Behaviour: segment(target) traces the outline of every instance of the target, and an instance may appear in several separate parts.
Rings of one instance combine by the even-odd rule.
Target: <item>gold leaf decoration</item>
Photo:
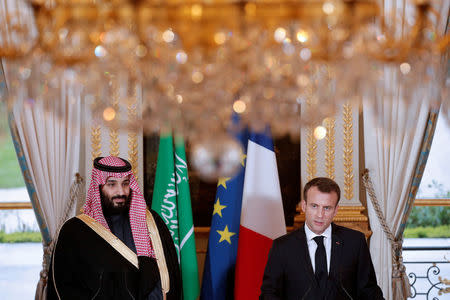
[[[91,149],[92,161],[96,158],[101,156],[102,154],[101,147],[102,149],[101,140],[101,128],[99,124],[95,122],[91,125]],[[92,112],[93,111],[94,111],[96,106],[97,106],[98,99],[96,97],[91,105]]]
[[[134,174],[137,180],[138,176],[138,150],[137,133],[129,132],[128,135],[128,149],[129,147],[128,154],[128,159],[132,167],[133,174]]]
[[[354,186],[353,153],[353,128],[352,107],[350,103],[348,103],[343,106],[343,121],[344,145],[343,154],[344,176],[344,196],[347,200],[351,200],[354,195]]]
[[[316,140],[314,137],[313,129],[314,128],[310,127],[307,130],[307,137],[306,135],[307,143],[307,181],[309,181],[314,178],[317,171],[317,147]]]
[[[331,179],[335,180],[335,118],[328,118],[324,121],[327,132],[326,139],[325,162],[327,176]]]
[[[119,143],[118,130],[110,128],[110,155],[115,156],[119,156],[120,152],[119,151]]]
[[[132,171],[137,181],[138,179],[138,145],[137,132],[130,130],[128,133],[128,159],[132,167]],[[134,92],[134,96],[132,99],[135,101],[129,101],[127,108],[128,115],[128,119],[131,120],[135,119],[137,115],[136,107],[137,103],[137,91],[135,86]]]
[[[91,126],[91,136],[92,160],[102,155],[101,146],[101,128],[98,124],[97,126]]]
[[[115,156],[119,156],[120,153],[119,148],[119,134],[117,129],[112,127],[110,129],[110,155]],[[118,121],[119,117],[119,99],[117,93],[118,93],[117,89],[117,85],[118,84],[114,83],[113,89],[113,94],[112,105],[111,105],[115,112],[115,117]]]

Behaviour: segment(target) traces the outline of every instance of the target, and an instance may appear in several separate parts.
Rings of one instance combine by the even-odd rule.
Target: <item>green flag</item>
[[[182,277],[183,295],[183,300],[194,300],[198,298],[199,294],[199,288],[198,269],[196,251],[194,232],[193,220],[191,203],[189,185],[188,173],[184,142],[183,138],[176,136],[175,139],[175,157],[176,181],[178,194],[177,199],[178,203],[179,225],[180,247],[180,253],[181,259],[180,264]]]
[[[167,226],[172,236],[176,248],[182,276],[183,294],[183,300],[194,300],[198,298],[199,294],[199,287],[198,270],[191,203],[184,141],[182,137],[175,137],[175,154],[174,156],[172,134],[161,134],[157,162],[157,166],[154,187],[152,202],[152,209],[156,211],[162,218]]]
[[[172,135],[162,133],[160,137],[160,141],[157,160],[157,165],[152,202],[152,209],[156,211],[161,216],[169,230],[173,239],[176,248],[178,259],[180,262],[179,232],[177,206],[177,190],[175,181],[174,164],[174,157]]]

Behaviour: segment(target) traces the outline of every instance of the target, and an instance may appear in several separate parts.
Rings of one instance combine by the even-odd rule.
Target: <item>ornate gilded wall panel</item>
[[[301,143],[301,184],[302,188],[306,182],[315,177],[327,177],[336,181],[340,186],[342,193],[340,205],[345,206],[361,206],[358,196],[359,180],[357,174],[359,173],[358,150],[358,108],[354,108],[351,104],[347,104],[341,106],[335,116],[330,116],[317,125],[323,126],[327,132],[324,138],[318,140],[314,135],[314,128],[305,128],[301,130],[301,140],[306,142]]]
[[[88,101],[85,110],[86,127],[85,138],[85,144],[86,154],[85,169],[87,185],[90,185],[90,176],[92,168],[92,161],[94,157],[111,155],[118,156],[128,160],[131,163],[133,172],[135,175],[142,191],[143,185],[143,136],[142,131],[138,131],[125,128],[117,128],[109,127],[103,122],[99,122],[92,119],[92,107],[95,106],[95,98],[89,106]],[[123,120],[124,118],[133,119],[140,113],[141,101],[141,86],[134,86],[134,95],[121,104],[114,95],[111,100],[111,106],[115,111],[115,117]]]
[[[327,177],[328,177],[334,180],[335,178],[335,119],[333,118],[328,118],[324,120],[324,126],[326,129],[327,133],[325,137],[325,165]]]
[[[365,209],[358,198],[359,192],[359,169],[358,108],[347,103],[339,107],[337,114],[327,118],[317,125],[323,126],[326,130],[326,135],[321,139],[316,139],[314,132],[315,127],[308,127],[301,130],[301,153],[300,157],[301,171],[301,190],[307,181],[315,177],[327,177],[336,181],[339,185],[341,189],[341,193],[340,208],[335,218],[335,222],[362,231],[369,237],[368,218],[362,213]],[[294,227],[300,226],[304,221],[304,217],[299,205],[294,221]]]
[[[353,151],[354,153],[353,145],[354,147],[353,138],[353,124],[352,107],[350,103],[343,105],[343,137],[344,141],[343,150],[343,167],[344,185],[343,190],[345,199],[349,200],[353,199],[354,193],[354,172]]]
[[[314,128],[309,127],[305,130],[306,132],[306,140],[305,138],[307,144],[306,155],[306,170],[307,176],[306,174],[307,181],[311,180],[312,178],[316,177],[317,169],[317,145],[316,140],[314,137]]]

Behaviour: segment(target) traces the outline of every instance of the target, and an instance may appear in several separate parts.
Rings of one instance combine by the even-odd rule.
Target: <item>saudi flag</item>
[[[161,133],[157,161],[157,166],[151,208],[159,214],[164,221],[170,232],[176,248],[178,259],[180,262],[180,249],[177,204],[177,189],[175,180],[174,165],[174,157],[172,135]]]
[[[175,155],[173,149],[172,134],[161,134],[158,153],[156,175],[152,201],[152,209],[156,211],[162,218],[167,226],[172,236],[176,248],[181,271],[183,290],[183,300],[193,300],[198,298],[199,294],[199,286],[197,260],[195,242],[191,202],[184,141],[182,137],[175,137]]]
[[[180,244],[180,264],[182,276],[183,294],[183,300],[193,300],[198,298],[199,294],[199,286],[198,271],[193,221],[189,185],[188,173],[184,142],[183,138],[176,136],[175,139],[175,158],[176,180],[178,195],[177,199],[178,203],[179,228]]]

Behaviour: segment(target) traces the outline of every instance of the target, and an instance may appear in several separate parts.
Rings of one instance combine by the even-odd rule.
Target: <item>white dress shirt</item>
[[[317,248],[317,244],[314,240],[313,238],[320,235],[315,234],[315,233],[310,230],[306,223],[304,224],[305,231],[307,242],[310,258],[314,272],[315,272],[315,253]],[[321,236],[325,236],[324,237],[323,241],[326,253],[327,264],[327,268],[328,274],[330,270],[331,252],[331,223],[327,228],[321,235]]]

